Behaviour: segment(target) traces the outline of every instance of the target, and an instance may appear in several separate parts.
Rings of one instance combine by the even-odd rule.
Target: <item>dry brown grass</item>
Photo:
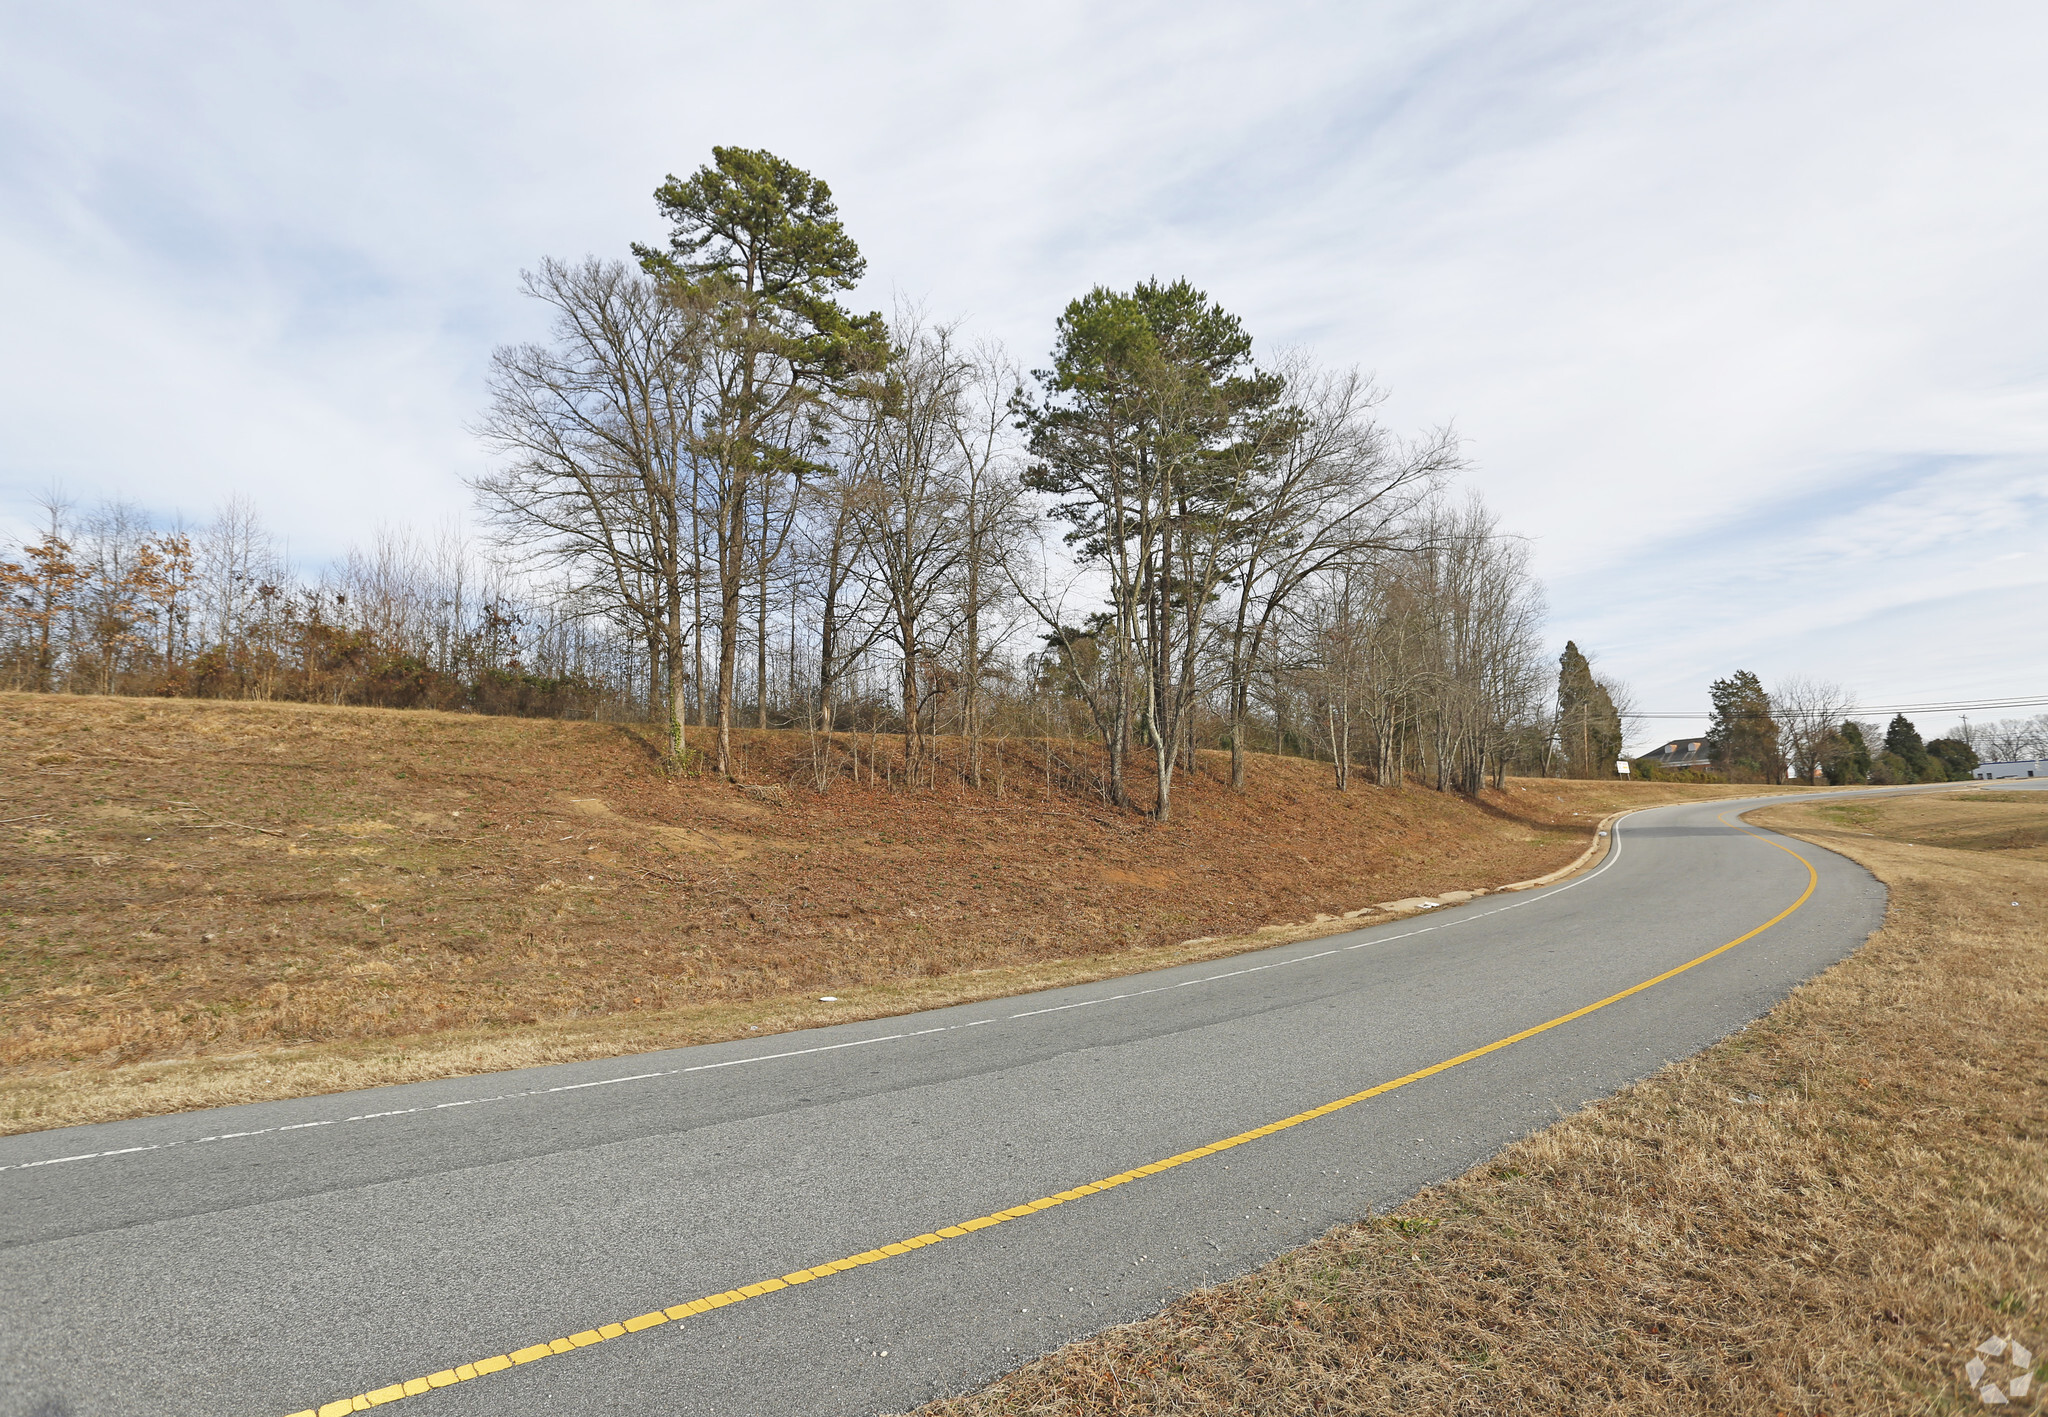
[[[1244,1278],[1185,1298],[1154,1318],[1068,1346],[972,1395],[920,1408],[923,1417],[1010,1417],[1092,1413],[1937,1413],[1982,1410],[1960,1378],[1968,1347],[1989,1333],[2014,1333],[2039,1354],[2048,1346],[2048,855],[2026,844],[2048,826],[2044,797],[1957,794],[1949,799],[1774,806],[1752,816],[1862,860],[1892,888],[1887,924],[1861,952],[1807,985],[1746,1032],[1505,1150],[1485,1165],[1387,1215],[1344,1227]],[[1936,830],[1981,849],[1928,847]],[[2035,1410],[2048,1361],[2032,1397],[2008,1410]]]
[[[2007,858],[2048,862],[2048,799],[2039,791],[2031,792],[1964,787],[1952,792],[1814,804],[1815,820],[1847,837],[1878,836],[1909,844],[1973,851],[1997,851]]]
[[[702,778],[666,780],[645,737],[621,727],[418,712],[265,704],[0,694],[0,1132],[636,1051],[1021,992],[1273,943],[1260,926],[1336,916],[1380,900],[1490,886],[1539,874],[1572,859],[1604,812],[1717,790],[1630,783],[1517,783],[1476,803],[1428,792],[1332,791],[1326,768],[1290,759],[1257,759],[1247,795],[1228,791],[1217,754],[1178,791],[1179,819],[1164,827],[1100,807],[1036,745],[1011,745],[981,793],[956,784],[916,795],[844,780],[822,798],[799,785],[809,747],[801,734],[740,734],[742,757],[764,796]],[[1081,769],[1093,749],[1057,745]]]

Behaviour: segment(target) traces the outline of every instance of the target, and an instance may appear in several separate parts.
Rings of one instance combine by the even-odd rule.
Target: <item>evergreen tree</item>
[[[1947,781],[1946,765],[1937,765],[1930,756],[1915,725],[1902,714],[1895,716],[1888,727],[1883,752],[1897,757],[1910,775],[1905,780],[1910,782]]]
[[[1712,716],[1707,738],[1714,766],[1732,781],[1782,782],[1785,778],[1785,764],[1771,702],[1756,673],[1738,670],[1734,675],[1711,684]]]
[[[695,415],[690,448],[704,483],[699,514],[709,525],[718,613],[717,766],[722,775],[731,773],[736,660],[742,599],[751,581],[756,591],[756,623],[767,621],[768,506],[782,485],[824,471],[816,461],[820,405],[828,395],[878,371],[888,363],[887,329],[879,312],[856,317],[836,300],[865,274],[865,260],[839,218],[828,184],[767,151],[714,146],[713,161],[685,180],[670,175],[654,196],[672,226],[667,252],[635,243],[640,265],[704,334],[692,374],[707,406]],[[767,637],[758,635],[756,678],[766,682]]]
[[[1980,762],[1978,754],[1965,742],[1956,738],[1946,738],[1929,742],[1925,747],[1934,764],[1945,770],[1947,781],[1967,781]]]
[[[1566,776],[1580,779],[1613,777],[1622,746],[1621,718],[1607,690],[1595,679],[1589,661],[1570,640],[1559,661],[1557,739],[1566,764]]]
[[[1832,785],[1856,785],[1868,782],[1872,764],[1870,752],[1861,727],[1853,721],[1845,721],[1833,734],[1823,759],[1823,768],[1827,781]]]
[[[1175,757],[1202,689],[1198,658],[1211,629],[1210,616],[1260,502],[1261,481],[1292,426],[1282,376],[1259,370],[1251,359],[1251,337],[1238,319],[1184,280],[1149,280],[1124,293],[1100,287],[1071,302],[1059,320],[1052,367],[1034,373],[1046,396],[1041,402],[1020,394],[1013,407],[1033,458],[1022,479],[1027,487],[1060,498],[1050,514],[1071,524],[1066,540],[1083,562],[1107,575],[1113,616],[1109,623],[1110,693],[1094,708],[1109,753],[1111,799],[1124,804],[1123,755],[1135,724],[1147,724],[1157,772],[1153,816],[1169,819]]]

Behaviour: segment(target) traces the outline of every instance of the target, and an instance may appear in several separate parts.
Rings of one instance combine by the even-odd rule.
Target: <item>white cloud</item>
[[[1407,426],[1457,419],[1488,495],[1536,545],[1556,622],[1656,707],[1690,707],[1729,668],[1814,672],[1890,698],[2034,689],[2027,661],[1982,652],[2035,624],[2048,464],[2047,99],[2039,82],[2048,24],[2037,7],[1503,5],[1385,7],[863,8],[811,5],[690,15],[665,7],[122,5],[16,8],[0,16],[0,309],[0,517],[20,522],[46,480],[196,514],[239,487],[308,555],[331,554],[385,520],[438,521],[467,502],[459,480],[483,461],[468,435],[490,346],[538,329],[514,293],[516,271],[542,254],[616,253],[661,233],[648,192],[722,143],[768,146],[828,177],[871,262],[866,304],[903,291],[1005,338],[1026,364],[1041,358],[1059,305],[1092,284],[1185,273],[1241,313],[1266,345],[1301,343],[1380,371]],[[1882,625],[1949,628],[1888,653]]]

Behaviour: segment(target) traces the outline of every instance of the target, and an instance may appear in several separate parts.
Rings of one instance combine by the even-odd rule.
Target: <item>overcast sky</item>
[[[826,178],[871,264],[863,307],[912,296],[1040,363],[1060,307],[1093,284],[1185,275],[1242,316],[1264,349],[1298,345],[1379,375],[1397,429],[1456,422],[1485,497],[1534,547],[1558,645],[1571,636],[1653,711],[1704,708],[1707,682],[1736,668],[1838,679],[1871,704],[2048,692],[2048,10],[2037,4],[1601,4],[886,6],[36,5],[0,4],[0,528],[18,538],[48,485],[202,521],[225,495],[245,491],[305,565],[395,522],[434,527],[466,513],[483,372],[493,345],[538,335],[541,313],[515,293],[518,271],[543,256],[618,255],[663,235],[651,189],[706,162],[713,143],[766,147]],[[1688,727],[1646,723],[1641,742]]]

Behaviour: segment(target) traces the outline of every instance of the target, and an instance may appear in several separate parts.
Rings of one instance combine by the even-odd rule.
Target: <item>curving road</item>
[[[880,1414],[973,1386],[1059,1343],[1138,1316],[1471,1166],[1509,1141],[1736,1029],[1862,942],[1882,919],[1884,890],[1862,867],[1811,846],[1732,825],[1744,802],[1658,808],[1625,819],[1602,866],[1567,883],[1257,954],[1020,998],[731,1044],[0,1139],[0,1415],[175,1413],[285,1417],[370,1393],[412,1414]],[[1567,1017],[1740,939],[1732,948],[1575,1018]]]

